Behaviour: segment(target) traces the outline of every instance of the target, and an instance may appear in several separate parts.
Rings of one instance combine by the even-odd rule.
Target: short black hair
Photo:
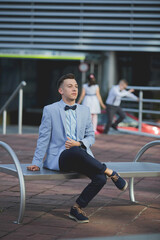
[[[67,79],[75,79],[75,75],[73,73],[69,73],[64,75],[58,80],[57,85],[58,90],[59,88],[66,78]]]
[[[119,82],[119,83],[122,82],[126,84],[128,87],[128,81],[125,79],[121,79]]]

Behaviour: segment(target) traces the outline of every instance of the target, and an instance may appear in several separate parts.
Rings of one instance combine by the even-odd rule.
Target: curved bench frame
[[[160,145],[160,140],[154,140],[156,141],[152,141],[143,146],[139,151],[136,156],[134,160],[134,162],[140,161],[139,160],[141,157],[146,151],[147,150],[152,147],[156,145]],[[131,178],[130,179],[130,184],[129,182],[130,187],[129,189],[130,199],[132,202],[136,202],[134,192],[134,177],[133,177]]]
[[[7,144],[3,142],[0,141],[0,146],[4,148],[9,154],[14,162],[14,163],[16,167],[19,181],[20,191],[20,204],[18,220],[13,222],[16,223],[20,224],[22,222],[24,214],[25,208],[26,191],[25,190],[25,183],[23,174],[20,163],[15,153],[11,147]]]
[[[20,190],[20,204],[18,220],[13,222],[18,224],[22,223],[24,215],[25,210],[26,198],[25,184],[24,177],[20,163],[15,153],[11,147],[7,144],[1,141],[0,142],[0,146],[6,150],[9,154],[14,162],[17,172],[16,171],[16,176],[17,176],[19,180]],[[156,145],[160,145],[160,140],[156,140],[148,143],[141,148],[137,154],[134,160],[134,162],[137,162],[147,149],[151,148],[151,147]],[[133,202],[135,202],[134,189],[134,177],[131,177],[130,180],[130,190],[129,188],[130,200]],[[71,179],[73,178],[77,178],[77,175],[73,175],[68,178],[67,175],[65,178]]]

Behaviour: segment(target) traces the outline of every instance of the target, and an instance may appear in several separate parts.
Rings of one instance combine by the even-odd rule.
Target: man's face
[[[122,90],[123,90],[127,88],[127,84],[123,82],[120,82],[119,86],[121,91]]]
[[[59,89],[59,93],[61,94],[63,99],[69,101],[73,101],[77,99],[78,93],[78,85],[75,79],[65,79]]]

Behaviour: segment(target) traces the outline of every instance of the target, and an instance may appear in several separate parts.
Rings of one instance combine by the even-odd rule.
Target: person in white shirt
[[[108,133],[108,132],[111,126],[113,128],[118,131],[117,127],[120,122],[122,122],[126,115],[125,114],[121,108],[120,105],[122,96],[123,97],[128,97],[138,101],[138,97],[137,96],[133,94],[134,90],[135,89],[125,90],[127,88],[128,84],[127,80],[121,79],[118,85],[114,85],[109,92],[108,97],[106,101],[107,109],[106,114],[107,112],[107,123],[105,128],[104,133]],[[115,114],[119,115],[118,119],[113,123],[112,122]]]

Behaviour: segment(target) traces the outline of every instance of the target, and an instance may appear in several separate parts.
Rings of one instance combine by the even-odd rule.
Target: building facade
[[[160,86],[160,0],[57,0],[1,0],[0,3],[0,103],[0,108],[19,83],[23,80],[27,82],[24,97],[24,105],[27,120],[27,112],[32,112],[33,109],[42,109],[44,105],[48,104],[57,100],[58,96],[56,86],[57,79],[63,74],[67,72],[71,72],[75,73],[80,86],[86,79],[86,75],[91,72],[95,73],[98,82],[100,86],[103,99],[107,96],[108,89],[121,78],[126,78],[130,85],[145,86]],[[81,72],[79,67],[82,62],[87,63],[89,69],[85,72]],[[15,103],[10,108],[14,110]]]

